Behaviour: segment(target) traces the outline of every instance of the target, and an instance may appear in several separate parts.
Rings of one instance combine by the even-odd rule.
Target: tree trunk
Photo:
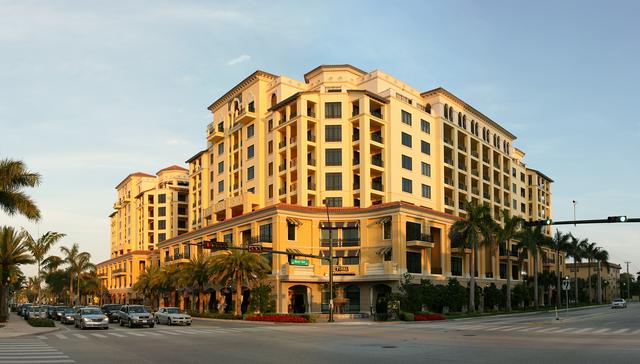
[[[70,279],[69,284],[70,282],[69,291],[69,306],[72,307],[74,306],[73,301],[74,296],[73,293],[73,275],[71,272],[70,277]]]
[[[538,256],[536,253],[533,257],[534,267],[534,304],[537,310],[539,307],[538,284]]]
[[[239,277],[236,277],[236,294],[235,311],[235,315],[241,315],[241,310],[242,290],[242,286]]]
[[[575,286],[575,306],[577,307],[579,300],[579,292],[578,287],[577,272],[578,268],[577,267],[577,263],[575,259],[574,260],[574,268]]]
[[[602,304],[602,295],[601,268],[601,264],[600,260],[598,260],[598,264],[597,291],[597,302],[598,304]]]
[[[7,322],[9,316],[8,307],[8,285],[6,281],[7,279],[0,273],[0,278],[2,281],[0,284],[0,322]]]
[[[37,288],[37,289],[36,301],[39,305],[40,301],[41,285],[39,284]],[[38,278],[40,278],[41,266],[40,261],[38,261],[37,264],[37,272]]]
[[[559,250],[556,250],[556,273],[557,277],[556,292],[556,306],[559,307],[561,306],[561,293],[560,295],[561,289],[560,290],[561,284],[561,280],[559,268]]]
[[[469,306],[468,310],[472,313],[475,312],[475,246],[472,246],[471,253],[470,271],[469,290]]]
[[[80,306],[81,304],[81,297],[80,280],[80,274],[79,272],[77,279],[77,296],[78,300],[77,301]]]
[[[588,259],[588,273],[587,277],[588,289],[588,303],[590,304],[592,303],[591,286],[591,278],[590,271],[591,263],[591,259]]]
[[[511,276],[512,272],[511,265],[511,250],[509,247],[507,250],[506,248],[507,258],[507,288],[506,292],[507,296],[506,297],[506,311],[511,313],[512,309],[511,296]]]

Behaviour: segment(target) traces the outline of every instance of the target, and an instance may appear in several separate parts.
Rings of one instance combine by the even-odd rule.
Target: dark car
[[[109,322],[118,322],[119,320],[119,312],[123,305],[121,304],[106,304],[101,307],[102,312],[109,318]]]
[[[130,328],[137,326],[149,326],[150,328],[154,327],[154,321],[151,313],[149,313],[145,307],[141,305],[124,305],[118,313],[119,315],[119,322],[120,326],[127,326]]]
[[[58,311],[61,313],[60,320],[61,324],[69,324],[74,323],[75,325],[75,312],[76,312],[73,308],[67,307],[65,307],[64,310]]]
[[[64,306],[56,306],[53,313],[53,319],[59,321],[60,321],[62,316],[63,316],[65,311],[68,307]]]
[[[28,308],[32,306],[34,304],[30,303],[26,303],[22,305],[21,305],[18,312],[19,315],[24,317],[26,314],[28,310]]]

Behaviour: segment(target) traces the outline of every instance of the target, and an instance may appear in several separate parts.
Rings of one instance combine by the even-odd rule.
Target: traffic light
[[[544,220],[534,220],[525,222],[525,226],[544,226],[551,225],[553,221],[549,218],[548,218]]]
[[[218,242],[217,240],[213,239],[208,241],[203,242],[203,248],[206,249],[213,251],[227,250],[228,246],[227,242]]]
[[[611,223],[620,222],[626,222],[627,220],[627,216],[609,216],[607,219],[607,221]]]
[[[550,218],[546,218],[548,219],[543,220],[543,225],[550,225],[552,224],[552,220]]]
[[[249,244],[248,247],[248,251],[252,253],[261,253],[262,251],[262,245],[260,244]]]

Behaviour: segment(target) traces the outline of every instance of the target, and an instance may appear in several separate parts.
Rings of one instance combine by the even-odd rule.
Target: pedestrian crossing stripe
[[[72,334],[78,338],[85,339],[87,338],[87,337],[81,334]]]
[[[118,337],[126,337],[126,335],[124,335],[117,333],[111,332],[107,334]]]
[[[15,340],[7,339],[0,342],[0,363],[76,363],[69,356],[39,339],[27,340]]]
[[[625,329],[620,329],[616,331],[611,333],[612,334],[620,334],[625,332],[629,330],[628,328],[623,328]]]

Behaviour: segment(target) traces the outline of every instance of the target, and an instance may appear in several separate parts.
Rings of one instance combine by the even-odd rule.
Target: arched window
[[[430,114],[431,114],[431,106],[428,102],[425,107],[426,112]]]
[[[482,129],[482,137],[485,142],[486,140],[486,129],[484,126]]]
[[[462,126],[465,130],[466,128],[466,115],[463,115],[462,122]]]
[[[461,112],[458,112],[457,117],[458,115],[458,123],[459,127],[462,127],[462,116]]]
[[[271,96],[271,104],[270,106],[272,107],[276,105],[277,103],[277,97],[275,93],[274,92]]]
[[[444,115],[445,119],[449,119],[449,108],[448,104],[445,104],[444,109]]]
[[[449,107],[449,120],[452,121],[453,121],[453,115],[454,111],[452,107]]]

